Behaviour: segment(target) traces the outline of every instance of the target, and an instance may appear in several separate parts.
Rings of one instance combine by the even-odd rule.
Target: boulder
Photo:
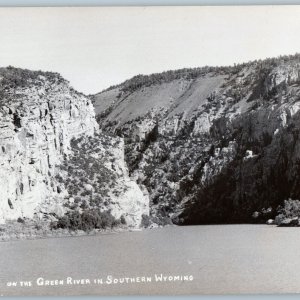
[[[154,223],[153,223],[147,228],[151,229],[155,229],[160,227],[158,224]]]
[[[279,225],[279,226],[283,227],[288,226],[290,226],[290,224],[292,220],[289,218],[285,218],[287,219],[283,219]]]
[[[51,211],[50,212],[54,214],[55,214],[55,216],[59,217],[59,218],[63,216],[65,213],[65,212],[63,207],[57,204],[50,208]]]
[[[275,219],[275,224],[279,226],[281,223],[285,218],[282,214],[280,214],[276,216]]]
[[[281,227],[295,226],[299,226],[299,221],[298,217],[293,217],[295,218],[286,218],[281,221],[278,225]]]

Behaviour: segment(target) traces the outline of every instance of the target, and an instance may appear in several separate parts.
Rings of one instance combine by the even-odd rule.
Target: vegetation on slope
[[[251,62],[231,67],[171,71],[147,76],[137,76],[118,86],[122,94],[119,102],[115,101],[115,107],[123,99],[129,100],[128,93],[138,90],[139,98],[156,92],[155,88],[143,90],[143,87],[187,77],[202,76],[202,72],[212,72],[208,76],[227,74],[224,84],[215,90],[205,99],[198,98],[198,104],[192,117],[184,119],[184,112],[173,115],[168,111],[164,114],[157,110],[147,114],[143,111],[141,115],[124,123],[116,123],[112,132],[126,138],[126,157],[131,173],[138,177],[139,183],[145,185],[150,193],[152,214],[164,218],[170,216],[174,222],[181,224],[233,223],[244,222],[253,222],[252,212],[272,209],[272,217],[275,217],[277,207],[287,198],[300,199],[299,179],[300,175],[299,136],[300,128],[299,117],[300,81],[300,55],[284,56]],[[156,132],[155,139],[143,138],[136,138],[136,128],[154,120],[156,124]],[[198,131],[196,124],[209,119],[208,132]],[[106,116],[99,116],[99,124],[105,124]],[[185,95],[190,95],[189,91],[184,90]]]
[[[238,73],[243,69],[250,66],[257,65],[261,70],[261,74],[266,73],[265,71],[275,67],[282,63],[293,60],[294,61],[300,62],[300,54],[298,53],[294,55],[287,55],[281,56],[274,58],[269,58],[261,60],[250,61],[246,63],[236,64],[233,66],[218,66],[214,67],[208,66],[193,68],[186,68],[175,70],[169,70],[164,72],[147,75],[137,75],[132,78],[127,80],[120,84],[111,86],[103,91],[103,92],[111,90],[116,88],[120,88],[120,91],[124,93],[130,93],[139,89],[145,86],[150,86],[156,84],[161,84],[166,82],[170,82],[177,79],[194,79],[209,73],[213,76],[216,75],[227,75],[231,76]]]
[[[38,71],[34,71],[26,69],[17,68],[10,66],[9,66],[5,68],[0,68],[0,91],[5,89],[8,88],[18,88],[26,86],[29,83],[38,80],[40,76],[44,76],[45,77],[50,81],[51,81],[55,82],[56,80],[65,81],[65,79],[63,79],[59,73]]]

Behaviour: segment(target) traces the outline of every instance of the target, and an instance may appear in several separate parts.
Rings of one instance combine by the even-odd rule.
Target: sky
[[[208,65],[230,65],[251,60],[300,52],[300,6],[235,6],[187,7],[126,7],[20,8],[0,8],[0,66],[4,67],[10,65],[27,69],[58,72],[69,81],[74,88],[87,94],[94,94],[112,85],[117,84],[138,74],[148,74],[167,70]]]

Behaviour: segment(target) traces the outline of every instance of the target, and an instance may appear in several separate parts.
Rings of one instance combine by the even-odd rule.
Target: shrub
[[[92,194],[92,192],[87,190],[83,190],[85,191],[82,191],[80,195],[84,197],[84,196],[88,196],[88,195]]]
[[[61,175],[57,174],[55,177],[58,182],[61,183],[63,182],[63,179]]]
[[[150,226],[152,222],[151,221],[149,216],[144,214],[142,216],[142,221],[141,223],[142,227],[146,228]]]
[[[34,226],[35,229],[37,230],[41,230],[42,229],[42,225],[38,223],[37,222]]]
[[[56,229],[61,228],[73,230],[78,230],[89,231],[93,229],[99,229],[112,228],[120,224],[122,221],[114,218],[109,211],[102,212],[98,209],[90,209],[80,213],[77,211],[69,212],[64,216],[60,218],[57,223],[52,223],[51,228]]]
[[[101,219],[101,228],[112,228],[120,224],[120,220],[115,219],[108,210],[104,212],[100,213]]]
[[[77,209],[78,208],[78,204],[77,203],[73,203],[69,205],[69,208],[73,210]]]
[[[86,211],[81,214],[81,229],[85,231],[89,231],[93,229],[94,228],[100,228],[101,224],[101,217],[94,211]]]
[[[169,225],[173,225],[173,224],[172,220],[168,217],[163,217],[159,220],[162,221],[159,223],[163,226]]]
[[[82,223],[81,214],[77,211],[73,211],[75,212],[72,212],[66,216],[68,219],[69,224],[69,228],[74,230],[81,229],[82,227]]]
[[[289,199],[284,201],[284,205],[279,207],[278,210],[279,215],[281,215],[286,218],[300,217],[300,202],[299,200],[295,200]]]
[[[86,200],[83,200],[80,206],[80,208],[84,209],[88,208],[88,206]]]
[[[79,203],[81,201],[80,197],[75,197],[74,202],[75,203]]]
[[[18,223],[24,223],[25,222],[23,218],[19,217],[17,220]]]
[[[100,196],[98,195],[97,195],[94,197],[90,196],[90,200],[89,202],[90,206],[99,206],[102,202],[102,200]]]
[[[126,224],[126,220],[123,214],[120,219],[121,224],[125,225]]]
[[[62,216],[64,217],[59,218],[58,222],[56,223],[56,227],[59,228],[69,228],[70,226],[70,221],[68,217],[66,216]]]

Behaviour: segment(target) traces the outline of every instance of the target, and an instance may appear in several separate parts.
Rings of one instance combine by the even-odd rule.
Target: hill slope
[[[162,218],[167,217],[180,224],[189,224],[249,222],[253,212],[267,209],[274,211],[287,197],[300,198],[299,178],[300,174],[299,112],[300,108],[300,55],[294,55],[260,61],[256,61],[232,67],[187,69],[146,76],[137,76],[117,86],[112,87],[94,96],[93,100],[98,122],[103,130],[125,138],[126,158],[132,176],[141,184],[146,186],[150,195],[151,214]]]

